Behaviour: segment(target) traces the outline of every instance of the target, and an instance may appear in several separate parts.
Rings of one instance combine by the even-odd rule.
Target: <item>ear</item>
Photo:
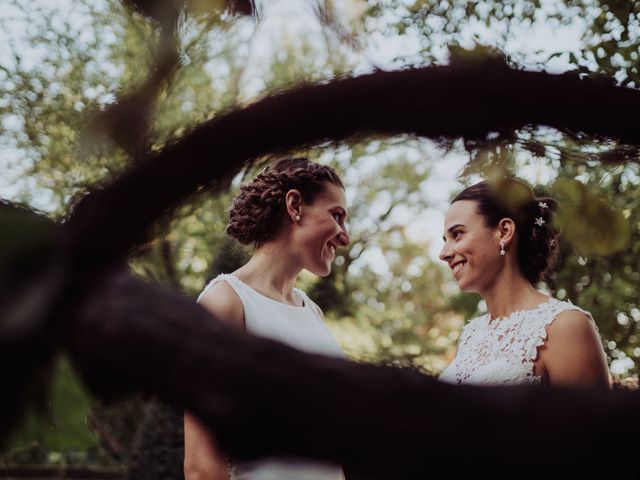
[[[514,221],[510,218],[504,218],[499,221],[498,226],[498,238],[500,241],[504,241],[505,245],[511,244],[514,239],[516,231],[516,226]]]
[[[285,202],[286,210],[288,216],[293,219],[297,216],[302,216],[302,210],[303,202],[302,197],[299,191],[295,189],[292,189],[286,192],[285,198]]]

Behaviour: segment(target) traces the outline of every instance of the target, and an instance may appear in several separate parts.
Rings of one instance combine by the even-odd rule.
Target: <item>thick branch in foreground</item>
[[[336,461],[383,478],[421,478],[439,464],[454,472],[491,473],[494,477],[504,471],[512,479],[514,472],[538,473],[569,469],[573,472],[610,472],[619,460],[633,458],[637,454],[635,443],[615,441],[622,437],[636,438],[640,432],[640,392],[578,392],[537,388],[485,389],[444,385],[413,370],[358,364],[343,360],[304,354],[283,345],[229,330],[194,303],[124,274],[99,290],[103,292],[84,306],[69,336],[76,365],[83,369],[87,382],[102,393],[118,393],[135,384],[161,394],[196,412],[215,432],[221,445],[236,456],[247,458],[271,454],[292,454]]]
[[[260,155],[331,140],[340,140],[353,136],[415,134],[430,137],[476,137],[501,129],[515,129],[529,124],[542,125],[614,137],[626,142],[640,144],[640,131],[636,127],[636,113],[640,108],[640,92],[571,76],[513,70],[500,63],[490,61],[390,72],[383,72],[316,85],[299,87],[264,99],[250,106],[221,116],[199,126],[180,140],[138,165],[108,186],[84,198],[69,226],[73,234],[70,250],[77,256],[79,264],[111,263],[144,237],[147,227],[168,209],[176,206],[200,186],[228,178],[239,171],[244,162]]]
[[[53,222],[43,214],[23,205],[0,199],[0,234],[2,241],[0,256],[0,375],[4,392],[0,397],[0,444],[7,432],[21,420],[19,413],[35,399],[44,397],[49,377],[49,361],[54,350],[55,325],[51,318],[52,307],[61,291],[61,279],[65,279],[64,265],[60,259],[53,259],[52,250],[55,243],[56,228]]]

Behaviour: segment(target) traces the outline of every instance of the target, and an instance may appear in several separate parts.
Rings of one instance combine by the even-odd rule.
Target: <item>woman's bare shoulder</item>
[[[240,298],[232,286],[228,282],[220,280],[211,285],[198,301],[199,305],[206,309],[219,319],[227,323],[236,328],[244,329],[244,310],[242,302]]]
[[[576,387],[608,387],[609,381],[606,357],[595,323],[589,315],[582,311],[573,309],[564,311],[558,314],[553,322],[549,325],[547,341],[540,354],[552,385]]]
[[[581,336],[586,336],[590,338],[597,337],[597,330],[594,322],[590,316],[582,310],[574,309],[569,309],[563,311],[558,314],[553,322],[548,326],[549,340],[552,340],[552,336],[559,340],[567,340],[574,339]]]

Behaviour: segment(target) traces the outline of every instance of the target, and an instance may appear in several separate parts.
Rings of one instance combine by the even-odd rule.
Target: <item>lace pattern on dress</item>
[[[506,317],[490,320],[489,314],[471,320],[463,329],[454,361],[443,372],[439,379],[450,383],[484,385],[507,385],[540,384],[542,378],[534,374],[534,363],[537,357],[539,347],[543,345],[547,337],[547,328],[561,312],[569,310],[579,310],[592,319],[589,313],[570,303],[551,298],[534,309],[517,311]]]

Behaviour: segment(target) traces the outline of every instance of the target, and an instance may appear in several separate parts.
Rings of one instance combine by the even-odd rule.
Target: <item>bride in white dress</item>
[[[498,385],[538,384],[582,388],[609,388],[609,379],[605,354],[594,322],[590,314],[569,302],[557,300],[535,289],[550,269],[559,244],[552,226],[552,216],[557,204],[552,198],[536,198],[529,186],[517,179],[505,179],[495,184],[484,182],[469,187],[455,197],[445,218],[445,242],[439,258],[448,263],[461,290],[478,292],[486,302],[488,313],[472,320],[464,327],[459,340],[456,357],[440,376],[441,381],[458,384]]]
[[[321,276],[329,275],[338,248],[350,244],[346,226],[347,208],[343,184],[333,169],[299,158],[282,160],[264,170],[250,183],[242,187],[231,209],[227,233],[243,244],[253,244],[256,248],[250,261],[230,275],[220,275],[210,282],[198,299],[199,304],[235,328],[282,342],[300,350],[331,356],[343,356],[341,349],[326,327],[321,309],[295,286],[296,277],[304,269]],[[228,465],[227,459],[219,453],[209,432],[191,414],[185,413],[185,458],[184,471],[186,480],[344,480],[341,466],[298,459],[273,458]]]

